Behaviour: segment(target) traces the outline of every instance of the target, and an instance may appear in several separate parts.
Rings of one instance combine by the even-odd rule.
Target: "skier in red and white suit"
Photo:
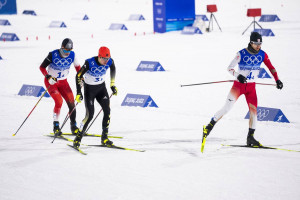
[[[73,63],[77,72],[81,69],[80,65],[76,57],[74,52],[72,51],[73,47],[73,43],[71,39],[67,38],[63,40],[60,50],[59,48],[49,53],[47,57],[44,60],[40,67],[41,72],[45,76],[45,80],[44,80],[46,88],[48,88],[48,91],[55,103],[55,106],[53,112],[53,123],[54,127],[53,130],[56,135],[61,135],[62,133],[59,126],[59,120],[60,112],[64,98],[67,104],[69,109],[69,113],[73,112],[70,116],[71,128],[72,133],[76,134],[78,130],[76,123],[76,113],[74,101],[74,96],[67,80],[67,78],[71,64]]]
[[[262,49],[261,51],[262,38],[260,34],[256,32],[252,32],[250,38],[250,42],[248,45],[248,47],[239,51],[231,63],[228,67],[228,72],[236,78],[231,89],[229,93],[225,104],[212,118],[209,124],[203,128],[203,133],[206,137],[210,133],[217,121],[221,119],[232,107],[239,97],[240,95],[244,94],[248,105],[250,114],[249,125],[249,130],[247,138],[247,146],[262,146],[254,137],[254,132],[256,128],[257,116],[257,97],[256,93],[255,82],[258,77],[260,69],[260,66],[262,62],[266,65],[273,76],[276,82],[278,90],[283,88],[283,83],[279,80],[276,69],[272,65],[268,56]],[[238,71],[235,71],[234,68],[238,63]]]

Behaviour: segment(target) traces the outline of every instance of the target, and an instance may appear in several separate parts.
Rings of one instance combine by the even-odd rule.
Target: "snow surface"
[[[181,88],[179,84],[186,84],[233,79],[226,69],[236,53],[248,44],[251,28],[243,36],[242,33],[253,20],[245,16],[247,8],[262,8],[262,14],[277,14],[282,21],[267,23],[260,23],[263,27],[272,29],[276,36],[263,38],[263,48],[268,54],[284,85],[283,91],[271,86],[257,86],[259,106],[277,108],[282,110],[291,123],[258,122],[255,136],[263,145],[296,150],[300,150],[300,108],[299,63],[300,23],[299,0],[228,0],[224,1],[196,0],[196,14],[206,14],[206,4],[217,4],[218,11],[215,15],[223,31],[221,33],[215,24],[213,32],[200,35],[183,35],[178,31],[161,34],[153,34],[152,9],[152,0],[17,0],[18,15],[1,15],[1,19],[8,19],[13,26],[0,26],[0,32],[14,32],[21,40],[17,42],[0,42],[0,68],[2,75],[0,81],[0,131],[0,200],[103,199],[129,200],[152,199],[213,199],[252,199],[300,199],[300,154],[296,152],[256,149],[222,147],[221,144],[245,144],[249,121],[244,119],[248,110],[244,96],[240,98],[232,109],[216,126],[207,140],[204,154],[200,152],[203,125],[208,123],[215,112],[222,107],[232,83],[224,83]],[[67,147],[66,142],[58,139],[52,144],[51,138],[43,136],[52,131],[52,112],[54,105],[52,98],[43,98],[16,136],[12,136],[37,102],[38,98],[17,95],[23,84],[44,85],[39,67],[48,52],[60,47],[61,41],[67,37],[72,38],[79,61],[83,64],[85,59],[95,56],[100,46],[108,46],[115,61],[117,70],[116,83],[120,94],[111,98],[111,118],[110,135],[125,137],[121,139],[112,139],[116,145],[145,150],[145,153],[93,147],[81,147],[88,155],[84,156]],[[160,108],[121,107],[122,102],[127,93],[150,95]],[[159,61],[167,72],[137,72],[136,68],[141,60]],[[111,23],[124,23],[129,31],[112,31],[108,30]],[[89,133],[100,133],[102,114],[89,131]],[[80,103],[77,109],[77,120],[79,124],[85,114],[84,104]],[[64,21],[68,28],[48,28],[53,20]],[[100,144],[100,138],[84,137],[82,142],[86,144]],[[143,14],[145,21],[128,21],[130,14]],[[75,91],[75,69],[71,69],[68,81]],[[71,19],[78,13],[87,14],[90,20],[84,21]],[[38,16],[28,16],[20,14],[26,9],[34,10]],[[60,120],[62,122],[67,112],[67,105],[63,104]],[[63,131],[70,132],[68,122]],[[272,78],[261,82],[274,83]],[[100,110],[100,106],[96,104],[96,113]]]

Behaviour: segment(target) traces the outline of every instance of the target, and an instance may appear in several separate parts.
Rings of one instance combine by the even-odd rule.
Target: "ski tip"
[[[13,136],[17,135],[15,134],[11,135]]]
[[[201,153],[204,153],[204,146],[202,146],[201,149]]]

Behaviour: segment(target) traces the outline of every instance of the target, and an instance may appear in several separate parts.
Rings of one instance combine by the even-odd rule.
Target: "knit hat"
[[[99,49],[98,57],[111,57],[110,52],[110,50],[106,47],[104,46]]]
[[[250,38],[250,42],[262,42],[262,36],[257,32],[252,32]]]

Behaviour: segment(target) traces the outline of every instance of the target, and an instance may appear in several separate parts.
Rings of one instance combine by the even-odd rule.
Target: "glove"
[[[112,87],[111,85],[111,89],[113,93],[113,95],[117,95],[118,91],[117,87],[113,85]]]
[[[83,77],[80,81],[80,87],[83,88],[84,84],[84,79]]]
[[[282,89],[283,87],[283,83],[279,80],[276,81],[277,87],[276,85],[277,89]]]
[[[53,84],[57,83],[57,78],[51,76],[51,75],[48,74],[45,76],[48,81],[50,85],[55,85]]]
[[[247,81],[246,77],[244,77],[244,76],[240,74],[240,76],[239,74],[237,78],[240,83],[246,83]]]
[[[82,91],[77,91],[76,100],[78,103],[81,103],[82,99],[83,101],[83,96],[81,92]]]
[[[114,80],[111,80],[110,86],[113,93],[113,95],[117,95],[118,91],[116,85],[115,87],[115,83]]]

